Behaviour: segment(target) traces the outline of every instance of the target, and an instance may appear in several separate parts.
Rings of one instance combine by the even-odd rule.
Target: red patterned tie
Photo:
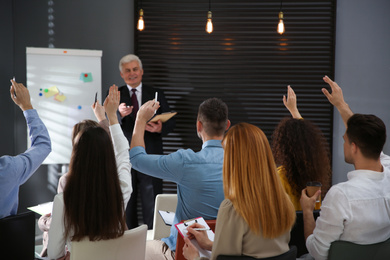
[[[131,100],[133,108],[132,112],[134,116],[135,118],[138,111],[139,107],[139,106],[136,93],[137,90],[135,88],[131,88],[132,92]]]

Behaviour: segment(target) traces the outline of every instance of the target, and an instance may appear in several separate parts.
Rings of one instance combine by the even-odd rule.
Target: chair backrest
[[[35,229],[36,221],[34,212],[30,211],[31,212],[22,213],[17,215],[9,216],[0,220],[0,251],[1,259],[34,259],[35,243]]]
[[[177,204],[177,194],[158,194],[156,197],[155,203],[154,216],[153,224],[152,239],[157,240],[155,239],[159,239],[170,236],[170,230],[171,226],[166,225],[162,219],[158,211],[161,210],[170,211],[175,212]]]
[[[342,240],[332,242],[330,248],[328,255],[328,260],[364,260],[368,259],[383,260],[390,260],[390,238],[385,241],[378,243],[366,245],[361,245],[346,241],[340,241]]]
[[[297,248],[297,256],[299,257],[303,255],[308,253],[306,246],[306,243],[304,235],[303,213],[302,211],[301,211],[296,211],[296,221],[290,233],[290,241],[289,243],[290,247],[294,244]],[[313,212],[315,221],[320,214],[320,210],[314,210]]]
[[[183,255],[183,251],[182,250],[184,245],[184,241],[183,237],[179,234],[178,233],[177,239],[175,255],[175,260],[185,260],[185,259]],[[214,220],[205,220],[205,221],[213,232],[215,232],[216,219],[212,219]]]
[[[217,256],[216,260],[296,260],[297,252],[297,248],[294,246],[289,247],[291,248],[287,252],[280,255],[266,258],[256,258],[248,256],[235,256],[221,255]]]
[[[71,252],[70,257],[71,260],[83,260],[87,259],[102,260],[123,260],[127,259],[138,260],[144,260],[145,258],[146,239],[147,225],[144,224],[136,228],[129,230],[125,231],[124,236],[114,239],[95,241],[89,241],[88,237],[78,242],[72,242]]]

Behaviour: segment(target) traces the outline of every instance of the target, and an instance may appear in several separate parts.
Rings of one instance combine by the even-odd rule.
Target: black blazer
[[[162,136],[166,135],[174,129],[175,125],[175,119],[174,117],[162,124],[162,133],[152,133],[145,131],[144,141],[145,141],[146,152],[149,154],[163,154],[162,143]],[[157,111],[157,115],[166,112],[172,112],[163,93],[161,90],[142,84],[142,105],[146,102],[155,98],[155,92],[158,91],[158,100],[160,103],[160,107]],[[130,145],[135,122],[135,118],[133,113],[121,119],[118,111],[119,124],[120,123],[123,131]],[[128,89],[127,85],[119,87],[120,95],[120,103],[125,103],[129,106],[132,106],[129,89]]]

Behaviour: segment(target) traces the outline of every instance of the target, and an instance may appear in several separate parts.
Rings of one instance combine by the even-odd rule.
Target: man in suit
[[[135,55],[131,54],[122,57],[119,63],[120,74],[126,84],[119,88],[120,94],[120,104],[118,108],[119,120],[123,131],[130,144],[131,140],[137,112],[139,107],[147,101],[155,98],[155,93],[158,92],[158,100],[160,104],[157,114],[171,111],[169,106],[162,91],[152,87],[148,86],[142,84],[143,69],[141,60]],[[144,174],[136,170],[132,169],[132,178],[133,192],[126,209],[126,221],[129,229],[133,228],[138,226],[137,207],[137,201],[138,191],[140,192],[143,220],[150,230],[153,225],[154,203],[156,195],[162,193],[162,180]],[[162,141],[162,137],[172,131],[175,125],[175,119],[172,118],[163,124],[159,119],[156,123],[150,122],[146,125],[144,141],[146,146],[146,150],[148,154],[163,154]]]

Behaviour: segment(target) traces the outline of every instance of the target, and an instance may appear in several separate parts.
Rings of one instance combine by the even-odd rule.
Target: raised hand
[[[94,112],[95,116],[99,122],[105,119],[106,119],[105,114],[105,110],[103,106],[98,102],[100,101],[95,102],[92,106],[91,106]]]
[[[156,110],[160,107],[159,104],[159,102],[155,102],[154,100],[150,100],[142,105],[139,109],[137,113],[137,117],[136,120],[141,120],[145,122],[145,123],[151,119],[154,115]]]
[[[116,115],[116,112],[118,108],[120,99],[120,94],[116,85],[112,85],[109,90],[109,94],[106,98],[103,105],[110,123],[110,125],[116,124],[118,123],[118,119]]]
[[[293,118],[299,119],[302,118],[297,107],[297,100],[296,95],[293,89],[288,84],[287,94],[287,98],[284,94],[283,98],[283,102],[285,106],[289,111]]]
[[[331,86],[332,93],[329,93],[327,89],[323,88],[322,87],[322,91],[332,105],[334,105],[338,110],[342,118],[345,125],[346,127],[348,119],[354,114],[348,105],[344,100],[343,94],[342,90],[337,83],[333,81],[327,76],[326,76],[322,79]]]
[[[30,95],[28,90],[22,83],[18,83],[13,80],[11,80],[12,86],[11,84],[10,92],[11,98],[15,104],[19,106],[22,110],[23,111],[30,109],[33,109],[31,102]]]
[[[333,81],[327,76],[326,76],[322,79],[327,83],[328,83],[331,88],[332,93],[329,93],[327,89],[326,88],[322,88],[322,91],[332,105],[333,105],[337,108],[340,106],[344,105],[345,103],[342,90],[337,83]]]

